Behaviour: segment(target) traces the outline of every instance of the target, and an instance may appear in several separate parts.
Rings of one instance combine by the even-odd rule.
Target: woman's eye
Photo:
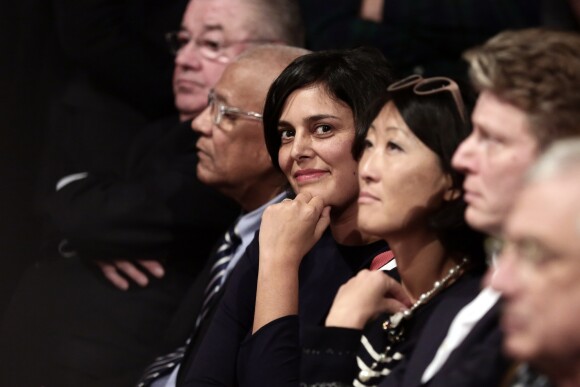
[[[363,145],[363,150],[370,149],[373,145],[373,144],[370,140],[366,139],[365,138]]]
[[[329,125],[323,124],[315,127],[315,133],[321,135],[319,134],[324,134],[329,133],[332,129],[333,128]]]
[[[386,147],[390,150],[396,150],[398,151],[403,149],[399,146],[399,145],[392,141],[388,141]]]
[[[295,134],[294,130],[286,129],[280,131],[280,136],[282,141],[287,140],[292,138]]]

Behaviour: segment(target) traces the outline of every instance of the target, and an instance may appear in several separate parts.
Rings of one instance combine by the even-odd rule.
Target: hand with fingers
[[[287,199],[280,203],[268,207],[263,214],[259,237],[260,247],[260,264],[268,262],[285,267],[298,267],[303,257],[314,245],[320,238],[330,222],[330,207],[324,205],[323,200],[308,193],[299,193],[294,200]]]
[[[157,278],[162,278],[165,273],[163,266],[158,260],[144,260],[127,261],[129,260],[117,260],[109,261],[97,260],[95,263],[101,270],[106,279],[121,290],[128,290],[130,283],[127,277],[141,287],[146,287],[149,283],[148,273]]]
[[[339,288],[325,323],[326,326],[362,329],[368,321],[385,312],[394,313],[407,309],[412,305],[412,301],[403,288],[397,281],[380,270],[376,271],[363,270]]]

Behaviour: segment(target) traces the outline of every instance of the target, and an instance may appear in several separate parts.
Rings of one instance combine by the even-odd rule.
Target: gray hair
[[[264,39],[272,39],[291,46],[303,47],[305,44],[305,31],[300,10],[299,3],[297,0],[245,0],[245,2],[253,8],[258,20],[252,20],[252,27],[257,36]]]
[[[575,179],[580,188],[580,137],[573,137],[565,139],[559,140],[555,142],[549,147],[528,172],[526,182],[529,183],[539,182],[559,177]],[[580,235],[580,213],[576,220],[576,233]]]
[[[580,137],[569,137],[571,138],[562,139],[555,142],[548,148],[529,171],[527,177],[527,182],[534,182],[548,179],[571,172],[580,172]]]

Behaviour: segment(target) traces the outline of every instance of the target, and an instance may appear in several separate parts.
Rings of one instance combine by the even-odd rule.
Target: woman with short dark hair
[[[312,53],[298,58],[285,69],[269,89],[264,111],[265,136],[272,161],[286,176],[297,197],[269,208],[264,212],[259,238],[250,245],[230,276],[224,295],[185,379],[183,385],[217,385],[234,386],[239,384],[275,386],[278,374],[251,375],[245,362],[246,354],[264,346],[272,339],[288,348],[268,359],[277,364],[291,364],[300,354],[299,328],[303,325],[323,323],[338,287],[368,265],[376,255],[388,249],[386,243],[378,238],[359,232],[357,224],[358,191],[357,162],[352,153],[352,148],[357,132],[364,131],[383,105],[387,86],[392,81],[389,64],[375,48]],[[293,295],[263,299],[263,278],[276,281],[276,289],[295,286]],[[261,327],[259,334],[252,335],[252,319],[257,331],[259,321],[274,323]],[[278,332],[291,333],[279,340]],[[270,369],[265,362],[254,365]],[[256,295],[259,301],[254,319]],[[311,215],[304,221],[305,210]]]

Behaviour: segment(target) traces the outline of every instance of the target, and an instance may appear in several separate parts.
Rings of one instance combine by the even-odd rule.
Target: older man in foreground
[[[572,140],[564,140],[553,145],[530,171],[525,185],[507,219],[499,262],[491,282],[492,286],[503,293],[504,305],[501,325],[504,332],[504,350],[511,356],[521,362],[513,386],[580,386],[580,327],[577,319],[580,314],[580,220],[580,137]]]

